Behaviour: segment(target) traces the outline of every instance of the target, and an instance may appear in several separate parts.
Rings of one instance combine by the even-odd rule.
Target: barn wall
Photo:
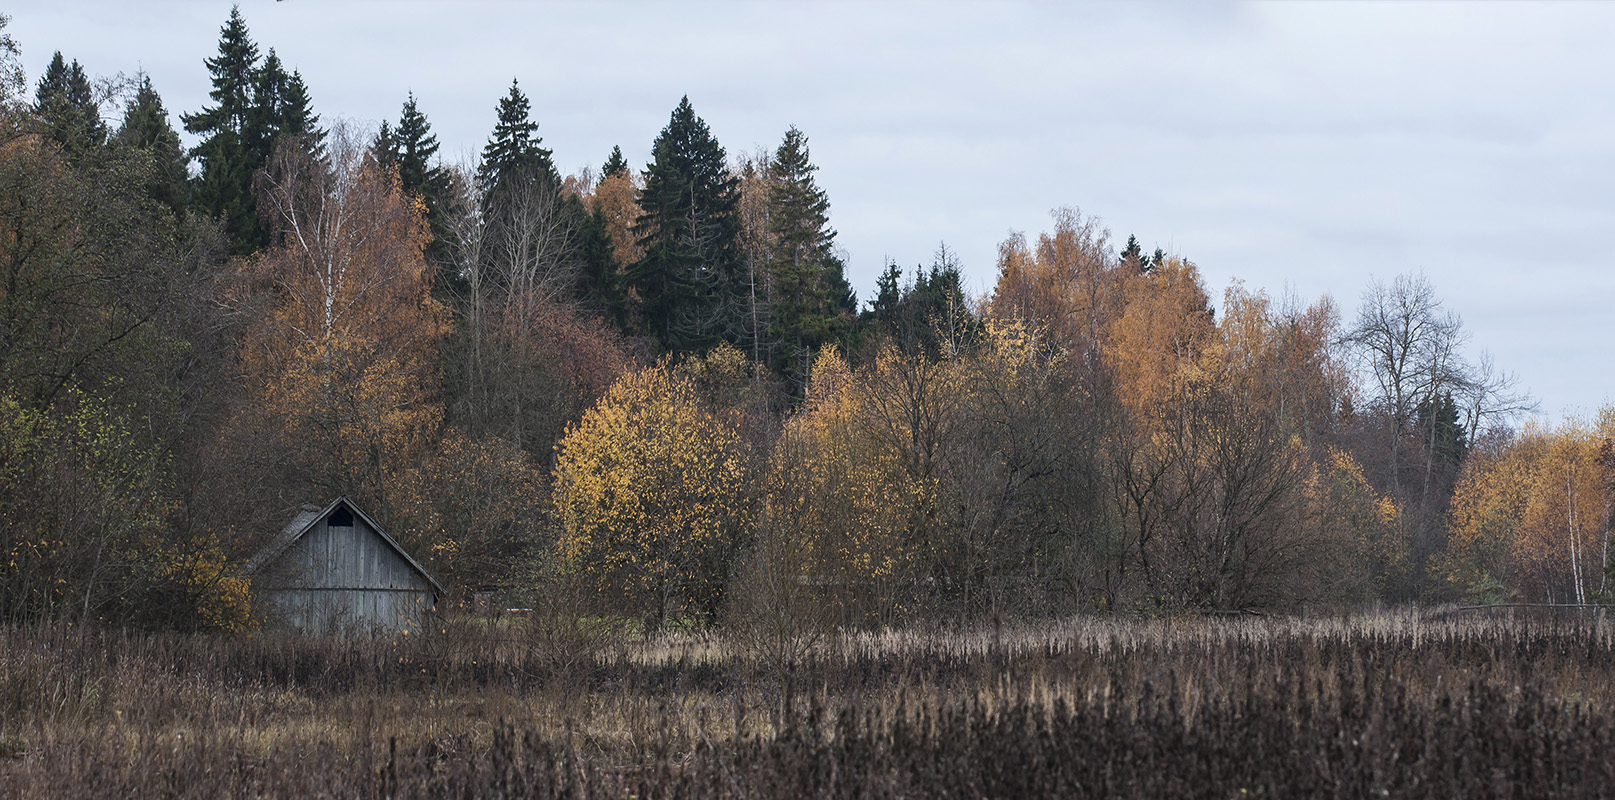
[[[329,527],[323,519],[316,523],[265,570],[268,587],[259,590],[266,614],[274,621],[300,629],[319,632],[338,632],[345,629],[367,629],[385,632],[420,629],[424,613],[433,607],[432,586],[356,514],[353,527]]]

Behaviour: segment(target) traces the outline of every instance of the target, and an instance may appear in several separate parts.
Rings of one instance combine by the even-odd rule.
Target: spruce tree
[[[318,129],[319,117],[313,113],[307,88],[298,71],[288,73],[272,48],[256,73],[253,89],[253,103],[244,137],[252,159],[259,166],[268,163],[282,142],[291,142],[308,154],[318,157],[323,151],[323,132]]]
[[[375,138],[372,144],[372,150],[375,157],[381,165],[391,168],[398,168],[397,160],[398,152],[396,135],[389,121],[383,120],[380,124]]]
[[[194,205],[202,212],[223,219],[233,254],[247,254],[257,247],[260,239],[255,200],[251,186],[254,173],[260,164],[245,137],[249,132],[249,119],[255,110],[254,91],[257,80],[258,50],[250,37],[237,5],[222,29],[218,56],[204,61],[212,76],[210,96],[214,104],[196,113],[182,115],[186,130],[204,139],[191,153],[201,161],[201,174],[193,194]]]
[[[845,281],[842,264],[832,250],[835,231],[828,226],[828,196],[815,183],[806,136],[794,126],[789,129],[769,164],[768,225],[773,244],[769,275],[771,319],[770,335],[773,366],[798,390],[804,389],[814,353],[825,343],[845,335],[856,304]]]
[[[740,231],[738,182],[728,171],[725,152],[684,97],[653,144],[653,160],[646,172],[646,183],[639,200],[642,215],[635,229],[646,255],[627,272],[628,284],[639,293],[641,323],[668,351],[701,351],[724,341],[741,346],[745,342],[742,264],[737,240]]]
[[[396,127],[384,121],[377,136],[376,149],[378,158],[385,164],[397,170],[401,190],[408,195],[419,198],[425,210],[432,237],[426,249],[427,258],[439,266],[439,294],[448,293],[455,288],[446,283],[454,279],[455,270],[442,267],[450,261],[450,241],[451,231],[445,206],[449,202],[452,190],[450,173],[436,159],[440,145],[425,114],[419,110],[416,99],[411,91],[402,107],[400,119]]]
[[[484,186],[486,200],[497,202],[497,196],[507,190],[511,181],[547,181],[549,186],[559,189],[559,177],[551,159],[551,151],[541,146],[542,140],[537,134],[538,124],[530,119],[530,103],[514,78],[509,93],[499,101],[495,128],[483,151],[477,174],[478,181]]]
[[[57,51],[38,84],[35,111],[46,125],[48,137],[59,145],[69,157],[76,160],[84,157],[105,143],[107,134],[89,79],[77,59],[67,64],[61,52]]]
[[[588,266],[579,263],[584,238],[589,234],[589,215],[577,196],[563,196],[560,178],[529,114],[531,105],[514,79],[510,91],[498,103],[496,126],[484,148],[476,179],[482,188],[483,215],[488,225],[489,253],[510,253],[517,248],[530,248],[519,258],[547,262],[544,272],[572,272],[572,283],[566,287],[574,295],[582,291],[578,273],[588,271]]]
[[[892,261],[877,279],[877,294],[865,319],[877,333],[887,337],[906,350],[923,353],[933,358],[941,355],[945,336],[954,342],[968,342],[978,334],[981,324],[966,304],[962,270],[954,253],[943,244],[939,248],[930,267],[916,266],[911,282],[902,284],[902,270]]]
[[[1468,451],[1465,430],[1460,421],[1458,409],[1451,392],[1425,396],[1416,407],[1416,426],[1425,445],[1429,450],[1429,457],[1433,463],[1442,465],[1447,471],[1455,473]]]
[[[170,124],[166,110],[148,75],[141,74],[136,94],[126,108],[123,120],[115,139],[124,147],[143,152],[150,163],[151,172],[147,182],[147,195],[171,208],[176,214],[181,212],[189,200],[188,159],[180,144],[177,133]]]
[[[1147,268],[1147,260],[1143,254],[1141,246],[1135,235],[1130,234],[1125,246],[1119,255],[1119,261],[1124,265],[1131,266],[1135,271],[1142,272]]]
[[[394,134],[395,143],[394,158],[398,168],[401,188],[408,193],[421,196],[430,210],[435,206],[441,194],[447,190],[448,176],[445,170],[434,162],[440,146],[427,118],[419,109],[414,94],[410,92],[401,110],[400,120]]]
[[[601,180],[620,174],[626,174],[629,168],[619,146],[614,146],[610,155],[604,164],[601,173]]]
[[[313,112],[311,98],[306,84],[298,70],[293,70],[283,87],[280,95],[281,103],[275,118],[279,137],[293,137],[305,151],[318,157],[323,156],[325,131],[319,128],[319,116]]]
[[[888,261],[886,268],[877,279],[876,290],[876,297],[872,303],[872,312],[877,320],[886,321],[895,311],[902,298],[901,278],[902,271],[895,261]]]
[[[626,329],[628,324],[628,304],[619,265],[616,260],[608,233],[606,217],[601,209],[597,208],[591,213],[585,212],[578,251],[580,269],[574,295],[582,305],[600,314],[604,319],[620,329]]]
[[[261,165],[272,156],[278,135],[280,111],[290,78],[284,70],[276,53],[272,47],[259,68],[255,71],[252,89],[252,102],[243,131],[243,139],[252,161]]]

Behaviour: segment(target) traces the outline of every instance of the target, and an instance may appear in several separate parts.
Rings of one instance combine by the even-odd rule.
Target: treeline
[[[240,565],[305,502],[350,495],[458,590],[512,590],[663,625],[671,617],[778,634],[911,618],[1138,610],[1218,610],[1486,596],[1592,597],[1603,588],[1610,517],[1609,425],[1514,435],[1506,425],[1531,404],[1485,362],[1465,361],[1463,329],[1421,277],[1373,285],[1351,322],[1326,298],[1310,305],[1232,286],[1216,310],[1192,262],[1129,242],[1118,252],[1097,220],[1064,210],[1035,244],[1017,235],[1000,245],[997,284],[988,298],[966,296],[957,259],[943,246],[928,267],[888,266],[862,308],[849,285],[804,133],[792,127],[775,150],[730,156],[684,98],[637,171],[614,149],[598,172],[561,176],[518,83],[498,102],[498,120],[477,164],[447,164],[414,96],[373,134],[341,121],[323,127],[302,77],[257,47],[237,9],[222,28],[209,105],[180,119],[200,144],[186,152],[151,81],[96,81],[59,54],[29,94],[8,37],[0,125],[0,473],[0,619],[68,618],[153,626],[242,628],[253,621]],[[1498,470],[1527,470],[1545,498],[1560,484],[1557,439],[1581,443],[1571,510],[1515,498],[1527,485]]]

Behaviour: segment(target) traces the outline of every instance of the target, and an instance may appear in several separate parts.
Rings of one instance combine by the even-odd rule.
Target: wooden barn
[[[442,586],[375,522],[344,496],[324,507],[304,506],[285,529],[246,564],[266,624],[322,633],[419,631],[424,617],[445,594]]]

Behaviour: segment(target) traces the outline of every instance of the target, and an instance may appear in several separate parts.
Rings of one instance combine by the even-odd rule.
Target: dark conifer
[[[642,323],[669,351],[701,351],[726,340],[739,346],[746,340],[744,304],[739,301],[743,283],[739,248],[738,181],[728,173],[726,154],[703,121],[698,118],[687,98],[683,98],[655,142],[639,203],[643,214],[635,229],[646,255],[627,272],[630,286],[640,294]]]
[[[280,91],[280,105],[275,116],[276,132],[279,137],[294,137],[306,151],[318,157],[323,156],[325,131],[319,128],[319,117],[312,109],[310,93],[298,70],[293,70]]]
[[[614,146],[612,152],[603,166],[601,174],[601,180],[620,174],[626,174],[629,168],[619,146]]]
[[[577,210],[584,213],[578,253],[580,269],[575,295],[581,304],[597,312],[606,320],[620,329],[626,329],[629,322],[628,304],[620,268],[614,254],[604,213],[598,208],[592,213],[584,212],[580,203]]]
[[[768,226],[774,244],[769,271],[771,323],[768,339],[777,347],[771,348],[773,365],[798,390],[804,389],[814,353],[825,343],[846,335],[856,304],[843,273],[843,266],[832,250],[835,231],[828,226],[828,196],[815,183],[806,137],[793,125],[769,163]]]
[[[35,111],[47,126],[47,134],[51,140],[57,143],[70,158],[77,159],[84,157],[106,142],[107,132],[89,80],[81,65],[75,60],[68,64],[58,50],[38,83]]]
[[[149,76],[142,74],[135,96],[128,105],[116,138],[122,146],[145,153],[150,163],[147,191],[152,198],[180,213],[189,201],[188,159],[171,124],[160,97],[153,87]]]
[[[541,146],[542,140],[537,134],[538,124],[530,119],[530,103],[514,78],[509,93],[499,101],[495,128],[483,151],[476,178],[485,188],[487,202],[495,202],[510,180],[543,181],[558,189],[559,177],[551,159],[551,152]]]
[[[450,173],[435,160],[440,146],[427,118],[419,109],[415,96],[411,91],[402,107],[400,119],[396,128],[384,121],[377,137],[376,150],[382,162],[396,169],[402,191],[421,200],[432,235],[426,250],[429,259],[442,267],[450,260],[450,228],[445,207],[452,193]],[[454,269],[439,268],[440,283],[454,278]],[[452,288],[446,284],[439,286],[440,292],[447,292]]]
[[[255,76],[253,103],[245,136],[254,163],[260,166],[268,162],[283,141],[291,142],[308,153],[317,157],[323,152],[323,132],[318,129],[319,117],[313,113],[307,88],[298,71],[288,73],[272,48]]]
[[[194,206],[204,213],[222,218],[233,254],[246,254],[255,249],[261,240],[252,183],[255,171],[261,164],[247,138],[251,116],[254,111],[254,89],[257,82],[258,49],[250,37],[237,5],[222,29],[218,56],[204,61],[212,75],[213,89],[209,92],[214,105],[193,114],[182,115],[186,131],[202,136],[202,141],[191,153],[201,161],[201,174],[192,196]]]
[[[448,177],[445,171],[434,162],[440,146],[427,118],[419,109],[414,94],[410,92],[401,110],[400,121],[394,133],[395,144],[394,157],[398,168],[401,187],[405,192],[421,196],[430,210],[435,206],[440,194],[447,190]]]

